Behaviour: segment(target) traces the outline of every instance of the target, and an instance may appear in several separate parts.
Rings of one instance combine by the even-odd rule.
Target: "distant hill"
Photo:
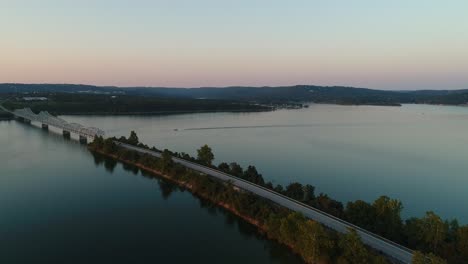
[[[147,96],[164,97],[208,99],[226,100],[251,101],[266,103],[276,103],[296,101],[308,101],[320,103],[386,105],[396,105],[404,103],[454,104],[453,105],[468,104],[468,90],[429,90],[407,91],[389,91],[361,88],[333,86],[328,87],[320,86],[306,85],[271,87],[211,87],[189,88],[140,87],[104,87],[88,85],[60,84],[0,84],[0,93],[52,93],[56,92],[94,94],[121,94]]]

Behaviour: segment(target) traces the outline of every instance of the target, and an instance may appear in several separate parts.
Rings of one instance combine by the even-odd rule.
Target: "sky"
[[[0,82],[31,83],[73,83],[103,85],[130,86],[196,87],[205,86],[275,86],[300,84],[335,85],[400,90],[429,89],[468,89],[468,0],[395,0],[391,1],[361,0],[288,0],[166,0],[0,0]]]

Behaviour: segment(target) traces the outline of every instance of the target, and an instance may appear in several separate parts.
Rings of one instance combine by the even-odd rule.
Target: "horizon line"
[[[32,83],[10,82],[3,82],[5,83],[0,83],[0,85],[63,85],[86,86],[90,86],[98,88],[109,88],[124,89],[128,88],[157,89],[199,89],[203,88],[214,89],[237,88],[281,88],[293,87],[308,86],[314,87],[335,88],[341,88],[362,89],[384,91],[396,91],[400,92],[423,91],[450,91],[467,90],[468,88],[444,89],[413,89],[409,90],[403,89],[380,89],[376,88],[360,87],[340,85],[326,85],[304,84],[283,85],[271,86],[273,85],[255,86],[238,85],[218,86],[209,86],[187,87],[165,86],[129,86],[107,85],[102,85],[79,83]]]

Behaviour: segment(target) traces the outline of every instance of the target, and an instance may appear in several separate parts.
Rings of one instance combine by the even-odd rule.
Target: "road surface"
[[[259,196],[274,202],[291,210],[300,212],[307,217],[341,233],[346,233],[349,227],[355,229],[360,236],[363,243],[374,249],[379,251],[403,263],[411,263],[413,251],[382,237],[354,225],[343,220],[312,207],[292,199],[279,193],[275,192],[264,187],[208,167],[179,158],[173,157],[173,161],[186,167],[206,174],[224,181],[230,181],[234,186],[253,193]],[[115,141],[119,146],[157,157],[161,156],[160,152],[153,151],[122,143]]]

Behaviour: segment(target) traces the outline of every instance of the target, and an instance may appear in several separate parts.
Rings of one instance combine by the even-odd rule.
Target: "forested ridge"
[[[48,100],[40,101],[25,101],[20,98],[10,99],[3,104],[9,109],[15,109],[27,107],[31,108],[34,112],[47,111],[54,114],[137,114],[197,112],[236,111],[264,111],[271,110],[270,107],[243,102],[223,100],[204,100],[185,98],[168,98],[120,95],[86,94],[64,93],[54,93],[50,94],[37,94],[34,96],[44,96]]]
[[[243,86],[219,87],[179,88],[151,87],[115,87],[111,86],[103,87],[88,85],[60,84],[23,84],[5,83],[0,85],[0,93],[8,94],[63,93],[86,94],[99,94],[170,98],[228,100],[234,100],[247,102],[251,101],[263,103],[306,102],[361,105],[398,105],[406,103],[433,104],[464,105],[468,103],[468,89],[452,90],[417,90],[411,91],[383,90],[338,86],[296,85],[292,86],[266,87],[247,87]]]

